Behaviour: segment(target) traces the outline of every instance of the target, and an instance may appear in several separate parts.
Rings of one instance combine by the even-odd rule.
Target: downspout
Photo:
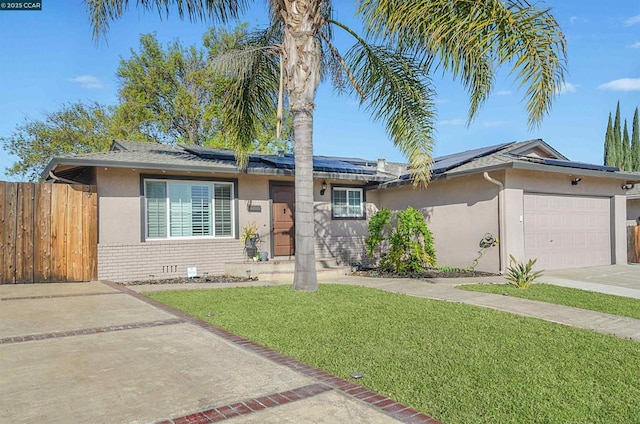
[[[504,273],[504,269],[506,262],[506,253],[505,249],[504,236],[506,232],[504,228],[505,224],[504,209],[504,185],[499,181],[489,176],[488,172],[484,172],[483,175],[485,180],[499,187],[498,200],[498,208],[499,230],[498,238],[499,242],[499,273],[502,274]]]

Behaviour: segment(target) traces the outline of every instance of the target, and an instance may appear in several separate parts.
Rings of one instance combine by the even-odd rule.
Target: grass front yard
[[[537,423],[640,422],[640,343],[477,307],[405,296],[368,288],[336,285],[322,285],[316,293],[297,292],[286,286],[163,292],[147,294],[153,298],[302,361],[347,379],[352,371],[361,371],[365,376],[358,383],[449,423]]]
[[[499,294],[557,304],[606,313],[632,318],[640,319],[640,300],[636,299],[564,287],[540,283],[530,285],[529,289],[522,289],[506,284],[485,284],[463,285],[456,287],[463,290],[487,293]]]

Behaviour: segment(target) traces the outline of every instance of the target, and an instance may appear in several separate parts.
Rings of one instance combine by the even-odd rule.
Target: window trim
[[[186,176],[172,176],[140,174],[140,193],[141,215],[141,241],[168,241],[201,240],[226,240],[238,238],[238,210],[237,206],[238,192],[238,179],[232,179],[206,178],[201,178]],[[170,208],[168,184],[172,182],[176,182],[189,183],[195,185],[206,185],[210,186],[211,192],[211,217],[212,235],[202,236],[186,236],[174,237],[170,236]],[[167,236],[163,238],[157,237],[148,237],[147,203],[146,192],[146,181],[161,181],[167,183]],[[220,184],[229,185],[231,189],[230,203],[231,209],[231,235],[225,236],[215,236],[215,184]]]
[[[366,191],[364,187],[361,187],[349,185],[331,185],[331,215],[333,220],[366,220]],[[347,203],[348,201],[348,195],[349,191],[358,191],[360,194],[360,201],[361,211],[360,215],[335,215],[335,197],[334,195],[336,190],[343,191],[347,191]]]

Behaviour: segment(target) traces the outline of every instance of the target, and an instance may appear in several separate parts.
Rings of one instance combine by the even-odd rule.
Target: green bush
[[[522,263],[518,263],[514,256],[510,254],[510,265],[507,270],[505,277],[511,284],[521,289],[526,289],[539,277],[543,274],[543,271],[539,271],[533,272],[533,267],[538,259],[530,259],[526,264]]]
[[[388,209],[382,208],[371,217],[368,225],[369,235],[365,241],[366,245],[367,255],[372,258],[375,258],[376,250],[379,250],[382,243],[385,239],[390,230],[392,212]]]
[[[392,223],[392,213],[386,209],[382,209],[372,217],[369,223],[369,236],[366,241],[368,255],[373,257],[376,249],[380,249],[383,242],[388,239],[389,246],[388,251],[380,254],[380,267],[397,273],[420,272],[426,267],[436,265],[436,254],[434,246],[433,235],[427,227],[423,215],[413,207],[408,208],[396,214],[395,219],[395,227]]]

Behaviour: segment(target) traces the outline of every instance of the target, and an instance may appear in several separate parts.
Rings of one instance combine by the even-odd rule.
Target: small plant
[[[251,221],[244,226],[241,231],[241,236],[242,240],[246,242],[246,241],[256,237],[258,231],[258,227],[255,221]]]
[[[437,270],[449,273],[462,272],[466,271],[465,270],[460,268],[443,265],[441,265],[436,267]]]
[[[505,277],[511,284],[520,289],[526,289],[538,278],[543,274],[543,270],[534,272],[533,267],[538,259],[530,259],[526,264],[517,262],[516,258],[512,255],[510,255],[510,265],[507,269]]]

